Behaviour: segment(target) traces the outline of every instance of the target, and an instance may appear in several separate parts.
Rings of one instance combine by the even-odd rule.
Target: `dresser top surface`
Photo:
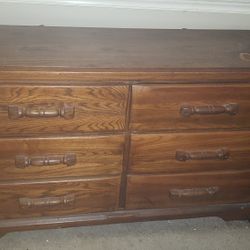
[[[8,26],[0,26],[0,67],[60,67],[64,68],[101,69],[109,68],[126,69],[134,69],[177,68],[250,68],[250,55],[241,53],[250,53],[250,31],[181,30],[156,30],[134,29],[80,28],[47,27],[39,26],[34,27]]]

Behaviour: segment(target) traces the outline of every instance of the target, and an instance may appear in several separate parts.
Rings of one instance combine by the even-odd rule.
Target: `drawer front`
[[[15,179],[31,179],[61,177],[72,177],[106,175],[120,174],[122,168],[124,137],[123,135],[112,135],[114,136],[82,137],[45,138],[38,139],[34,138],[24,139],[0,139],[0,180]]]
[[[129,168],[129,173],[179,173],[200,172],[204,172],[220,170],[229,170],[250,169],[250,132],[236,131],[238,132],[226,132],[182,133],[157,134],[139,135],[132,135],[131,150],[131,162]]]
[[[82,213],[105,211],[111,211],[116,209],[118,205],[118,199],[120,178],[114,178],[84,180],[66,181],[55,183],[23,184],[17,185],[0,184],[0,219],[24,218],[30,217],[51,216],[70,215]]]
[[[158,208],[165,208],[185,206],[206,205],[242,202],[250,202],[250,172],[238,172],[220,173],[222,172],[214,174],[179,175],[131,176],[128,177],[126,204],[127,209]]]
[[[136,86],[133,89],[133,97],[131,126],[133,130],[165,130],[188,129],[221,128],[250,128],[250,85],[226,85],[222,86],[216,85],[200,85],[188,84],[186,85],[158,85],[154,86],[150,85]]]
[[[17,86],[15,87],[0,87],[0,134],[6,135],[21,134],[38,134],[53,133],[76,132],[109,131],[123,130],[125,125],[125,113],[127,102],[128,88],[125,86],[103,86],[81,87],[60,87],[56,86],[46,87],[27,87]]]

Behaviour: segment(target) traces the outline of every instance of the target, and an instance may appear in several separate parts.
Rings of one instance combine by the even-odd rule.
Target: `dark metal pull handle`
[[[226,105],[218,106],[214,105],[200,106],[188,106],[190,105],[185,106],[185,105],[181,107],[180,112],[181,116],[185,117],[189,117],[193,115],[212,115],[223,114],[236,115],[239,111],[239,105],[237,104],[224,104]]]
[[[75,108],[73,105],[69,104],[62,104],[64,105],[58,107],[54,107],[46,105],[36,105],[32,106],[12,105],[8,107],[8,115],[10,119],[17,119],[25,117],[32,118],[47,118],[60,117],[66,119],[71,119],[74,117],[75,113]]]
[[[68,153],[64,155],[57,155],[37,156],[32,156],[32,157],[24,155],[17,155],[15,159],[15,164],[17,168],[25,168],[31,166],[50,166],[62,164],[69,166],[71,166],[75,165],[77,161],[76,154],[70,153]]]
[[[43,207],[61,205],[71,205],[74,203],[75,199],[75,195],[71,194],[68,195],[55,197],[31,198],[19,198],[19,204],[22,209],[30,208],[35,207]]]
[[[178,161],[197,160],[226,160],[230,157],[230,153],[228,149],[224,148],[213,151],[194,151],[190,152],[184,151],[176,151],[176,160]]]
[[[219,191],[219,187],[215,187],[217,186],[213,187],[196,188],[182,189],[171,189],[170,192],[170,196],[173,198],[180,198],[191,197],[204,196],[208,195],[210,196],[214,195]]]

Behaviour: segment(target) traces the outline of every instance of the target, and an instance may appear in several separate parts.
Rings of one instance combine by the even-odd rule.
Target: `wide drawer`
[[[239,131],[231,132],[209,132],[181,133],[149,134],[145,135],[135,134],[132,135],[131,150],[131,160],[129,168],[129,173],[178,173],[201,172],[205,172],[219,170],[234,170],[250,169],[250,132]]]
[[[33,179],[59,177],[73,177],[121,174],[123,155],[124,135],[111,135],[109,136],[68,137],[56,138],[48,138],[4,139],[0,139],[0,180],[15,179]]]
[[[28,86],[19,86],[7,87],[2,86],[0,89],[0,134],[6,135],[21,134],[38,134],[53,133],[76,132],[109,131],[123,130],[125,125],[125,113],[127,102],[128,87],[124,86],[107,86],[73,87],[66,87],[52,86],[48,87]]]
[[[248,202],[250,201],[250,171],[246,172],[234,172],[206,174],[172,175],[155,175],[151,176],[147,175],[143,176],[128,176],[126,203],[126,208],[129,209],[154,208],[166,208],[184,206],[209,205],[210,204],[221,204],[225,203]]]
[[[200,85],[196,84],[176,85],[168,85],[151,85],[133,86],[133,93],[131,128],[134,130],[175,130],[179,129],[232,128],[250,128],[250,85],[239,84],[231,85],[224,85],[208,84]]]
[[[22,184],[0,184],[0,219],[6,219],[28,217],[53,216],[57,216],[70,214],[70,215],[82,213],[105,211],[111,211],[116,209],[118,205],[119,186],[120,180],[119,176],[114,178],[95,179],[64,181],[53,183]]]

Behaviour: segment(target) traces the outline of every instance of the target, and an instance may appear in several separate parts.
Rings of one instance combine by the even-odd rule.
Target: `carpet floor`
[[[61,229],[43,230],[24,232],[16,232],[7,234],[0,239],[0,249],[5,250],[103,250],[183,250],[250,250],[250,225],[248,221],[234,221],[226,222],[218,218],[202,218],[179,220],[131,223],[111,225],[91,226]]]

